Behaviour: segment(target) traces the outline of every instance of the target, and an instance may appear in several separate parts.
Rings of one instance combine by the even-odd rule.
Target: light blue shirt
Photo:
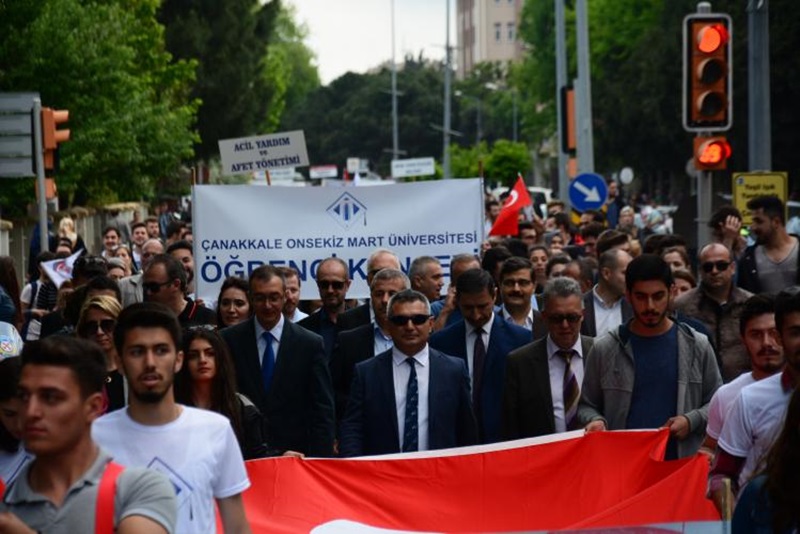
[[[382,353],[388,350],[393,348],[393,341],[391,337],[385,334],[377,323],[373,323],[374,341],[374,354],[377,355]]]
[[[257,318],[253,316],[253,320],[255,324],[256,338],[260,365],[263,365],[263,355],[266,348],[266,341],[263,336],[263,333],[267,332],[259,322]],[[272,347],[276,362],[277,358],[284,324],[284,317],[282,313],[278,322],[269,332],[273,335]]]
[[[429,412],[429,391],[430,369],[428,344],[420,352],[412,356],[415,361],[418,389],[418,427],[419,431],[418,442],[418,451],[428,450],[429,444],[428,432]],[[406,396],[411,367],[404,361],[409,357],[393,347],[392,351],[393,367],[393,378],[398,427],[400,451],[403,447],[403,443],[405,423]]]
[[[552,402],[553,406],[555,422],[555,429],[556,433],[567,431],[564,413],[563,386],[566,361],[560,356],[556,354],[561,348],[556,345],[548,334],[546,343],[547,349]],[[577,354],[571,359],[571,366],[581,391],[584,374],[584,356],[582,353],[580,335],[571,349]]]

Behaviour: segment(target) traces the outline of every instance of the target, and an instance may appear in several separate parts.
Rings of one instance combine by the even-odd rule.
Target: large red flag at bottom
[[[518,234],[518,222],[519,210],[524,207],[532,205],[531,199],[523,180],[522,176],[518,174],[518,179],[506,200],[502,208],[489,233],[490,236],[501,235],[508,235],[513,236]]]
[[[662,461],[669,431],[664,429],[656,431],[601,432],[584,435],[580,432],[471,448],[356,459],[314,459],[278,458],[246,462],[252,486],[243,497],[253,533],[286,533],[309,532],[319,526],[354,525],[349,521],[375,527],[411,531],[490,532],[612,527],[710,520],[719,521],[719,515],[705,495],[708,461],[700,456],[674,461]]]

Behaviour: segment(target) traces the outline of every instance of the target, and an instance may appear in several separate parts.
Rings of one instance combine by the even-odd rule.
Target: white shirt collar
[[[426,344],[423,349],[411,357],[415,359],[417,363],[423,366],[427,366],[429,361],[429,346]],[[403,364],[408,357],[407,355],[403,353],[395,346],[392,349],[392,358],[395,366],[399,366]]]
[[[280,342],[281,337],[284,326],[284,317],[281,312],[279,320],[273,328],[269,330],[272,335],[276,341]],[[263,333],[267,331],[260,323],[254,315],[253,319],[255,324],[256,335],[256,339],[261,339],[263,334]]]
[[[555,357],[557,352],[563,349],[556,345],[552,339],[548,333],[546,342],[548,358],[551,359]],[[579,357],[583,357],[581,345],[581,339],[580,334],[575,343],[571,348]]]

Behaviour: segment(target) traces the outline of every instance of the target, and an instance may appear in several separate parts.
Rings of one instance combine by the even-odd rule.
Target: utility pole
[[[554,0],[555,4],[556,54],[556,91],[555,100],[557,104],[557,116],[558,138],[557,142],[558,162],[558,181],[559,199],[563,201],[567,212],[571,209],[568,192],[569,184],[569,178],[567,174],[567,155],[563,150],[561,141],[564,137],[564,117],[567,111],[562,107],[561,91],[567,84],[567,63],[565,33],[565,15],[564,0]]]
[[[769,23],[768,0],[749,0],[747,8],[748,17],[748,139],[749,167],[751,171],[772,169],[771,150],[771,112],[770,89],[769,38]]]
[[[587,0],[576,0],[576,9],[577,52],[578,68],[578,77],[575,85],[576,89],[576,104],[578,121],[577,136],[577,143],[578,169],[579,173],[594,173],[594,167],[591,86],[590,72],[588,14]]]
[[[397,103],[397,69],[395,53],[395,1],[391,0],[391,22],[392,58],[391,81],[392,115],[393,137],[392,160],[398,159],[400,151],[399,146],[398,106]]]
[[[446,4],[446,39],[445,48],[446,52],[445,56],[444,75],[444,106],[443,129],[443,178],[447,179],[451,178],[451,171],[449,147],[450,145],[451,123],[451,57],[450,34],[450,0],[445,0]]]

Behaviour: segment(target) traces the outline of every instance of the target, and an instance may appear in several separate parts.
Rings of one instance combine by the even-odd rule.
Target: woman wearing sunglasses
[[[236,392],[234,368],[232,358],[224,341],[216,331],[203,325],[192,327],[184,331],[183,349],[184,353],[184,363],[176,378],[176,398],[180,404],[211,410],[226,416],[230,421],[245,460],[281,455],[281,452],[269,448],[264,437],[264,426],[262,416],[257,407],[246,397]],[[296,453],[287,453],[287,455],[299,455]]]
[[[76,329],[78,337],[96,342],[103,350],[106,356],[106,363],[108,372],[105,391],[107,399],[107,412],[113,411],[125,407],[126,387],[124,379],[117,368],[117,354],[113,339],[113,334],[117,318],[121,311],[121,306],[118,300],[109,296],[101,295],[92,297],[86,301],[82,307]]]

